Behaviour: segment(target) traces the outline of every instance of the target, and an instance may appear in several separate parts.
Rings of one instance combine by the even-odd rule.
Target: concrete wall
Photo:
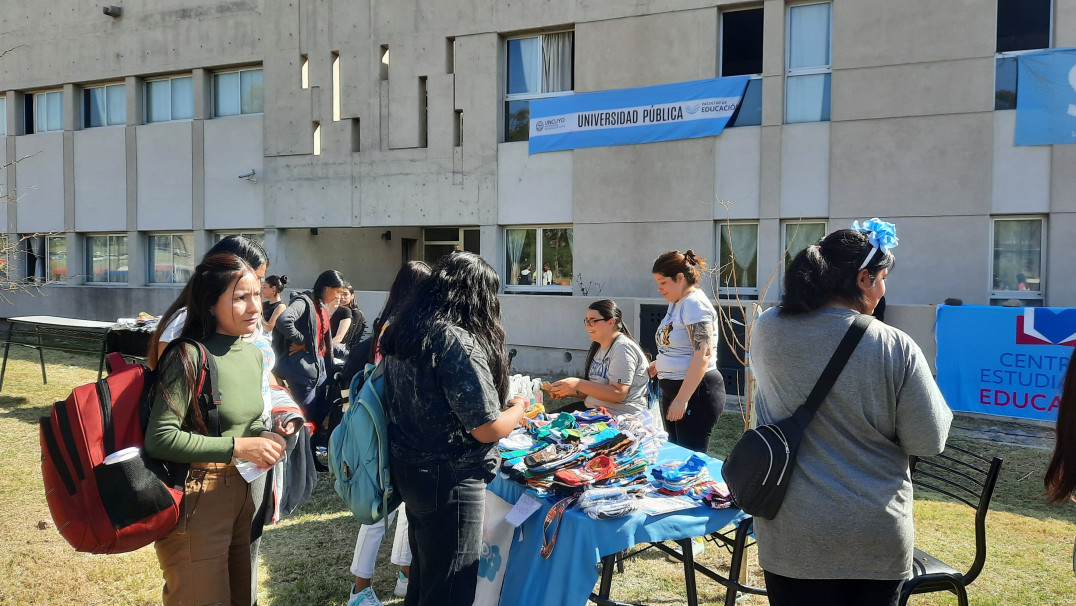
[[[127,207],[126,135],[124,127],[101,127],[74,132],[74,158],[75,230],[92,232],[127,231]]]
[[[178,121],[143,125],[137,128],[137,201],[138,229],[163,231],[172,230],[190,230],[194,228],[193,211],[193,151],[192,124],[188,121]]]
[[[265,176],[263,166],[262,115],[251,115],[208,120],[204,122],[205,228],[214,230],[225,229],[259,228],[265,224],[262,202]],[[251,170],[255,172],[254,181],[237,178]]]
[[[22,233],[64,231],[64,159],[65,137],[63,132],[49,132],[40,134],[16,137],[15,154],[17,161],[15,168],[17,176],[16,184],[11,193],[15,198],[17,213],[17,229]]]

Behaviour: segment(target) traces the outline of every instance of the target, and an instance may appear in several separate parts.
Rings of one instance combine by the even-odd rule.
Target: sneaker
[[[365,588],[357,593],[354,592],[354,584],[353,586],[349,598],[348,606],[383,606],[382,602],[375,595],[372,588],[370,587]]]
[[[406,597],[409,582],[409,578],[404,575],[402,571],[397,571],[397,579],[393,594],[397,597],[402,598]]]

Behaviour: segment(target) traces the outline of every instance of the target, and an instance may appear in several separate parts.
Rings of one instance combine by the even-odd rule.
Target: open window
[[[530,101],[537,99],[573,94],[574,86],[574,32],[568,31],[521,37],[506,38],[505,45],[504,141],[525,141],[529,139]]]

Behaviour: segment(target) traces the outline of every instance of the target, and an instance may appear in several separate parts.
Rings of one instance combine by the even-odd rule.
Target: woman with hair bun
[[[662,254],[655,260],[652,270],[659,292],[669,303],[667,314],[660,324],[656,336],[658,356],[650,366],[650,374],[658,376],[662,392],[661,409],[670,441],[683,447],[703,453],[707,452],[711,435],[725,404],[724,380],[717,369],[714,349],[716,344],[715,325],[718,319],[716,310],[706,295],[697,285],[706,267],[705,259],[696,255],[692,249],[684,252],[673,250]]]
[[[263,282],[261,289],[261,296],[267,300],[263,305],[263,327],[266,332],[271,334],[280,315],[288,307],[283,301],[281,296],[288,279],[286,275],[269,275]]]
[[[764,571],[770,605],[896,605],[901,580],[911,576],[913,564],[913,488],[910,479],[909,456],[931,456],[943,451],[952,417],[919,346],[907,335],[894,327],[872,321],[806,430],[781,510],[771,521],[755,517],[759,562]],[[871,314],[886,291],[885,280],[895,260],[890,249],[898,244],[894,224],[871,218],[865,225],[834,231],[796,255],[786,272],[782,302],[755,319],[751,339],[751,366],[759,385],[756,406],[760,426],[788,418],[801,406],[856,317]]]

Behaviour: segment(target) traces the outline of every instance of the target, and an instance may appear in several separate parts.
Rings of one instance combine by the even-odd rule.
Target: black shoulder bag
[[[797,453],[805,430],[848,361],[872,319],[869,315],[860,314],[850,327],[803,405],[790,417],[776,423],[758,427],[745,432],[726,459],[722,468],[722,475],[732,496],[734,504],[748,514],[765,519],[773,519],[780,510],[796,460]]]

